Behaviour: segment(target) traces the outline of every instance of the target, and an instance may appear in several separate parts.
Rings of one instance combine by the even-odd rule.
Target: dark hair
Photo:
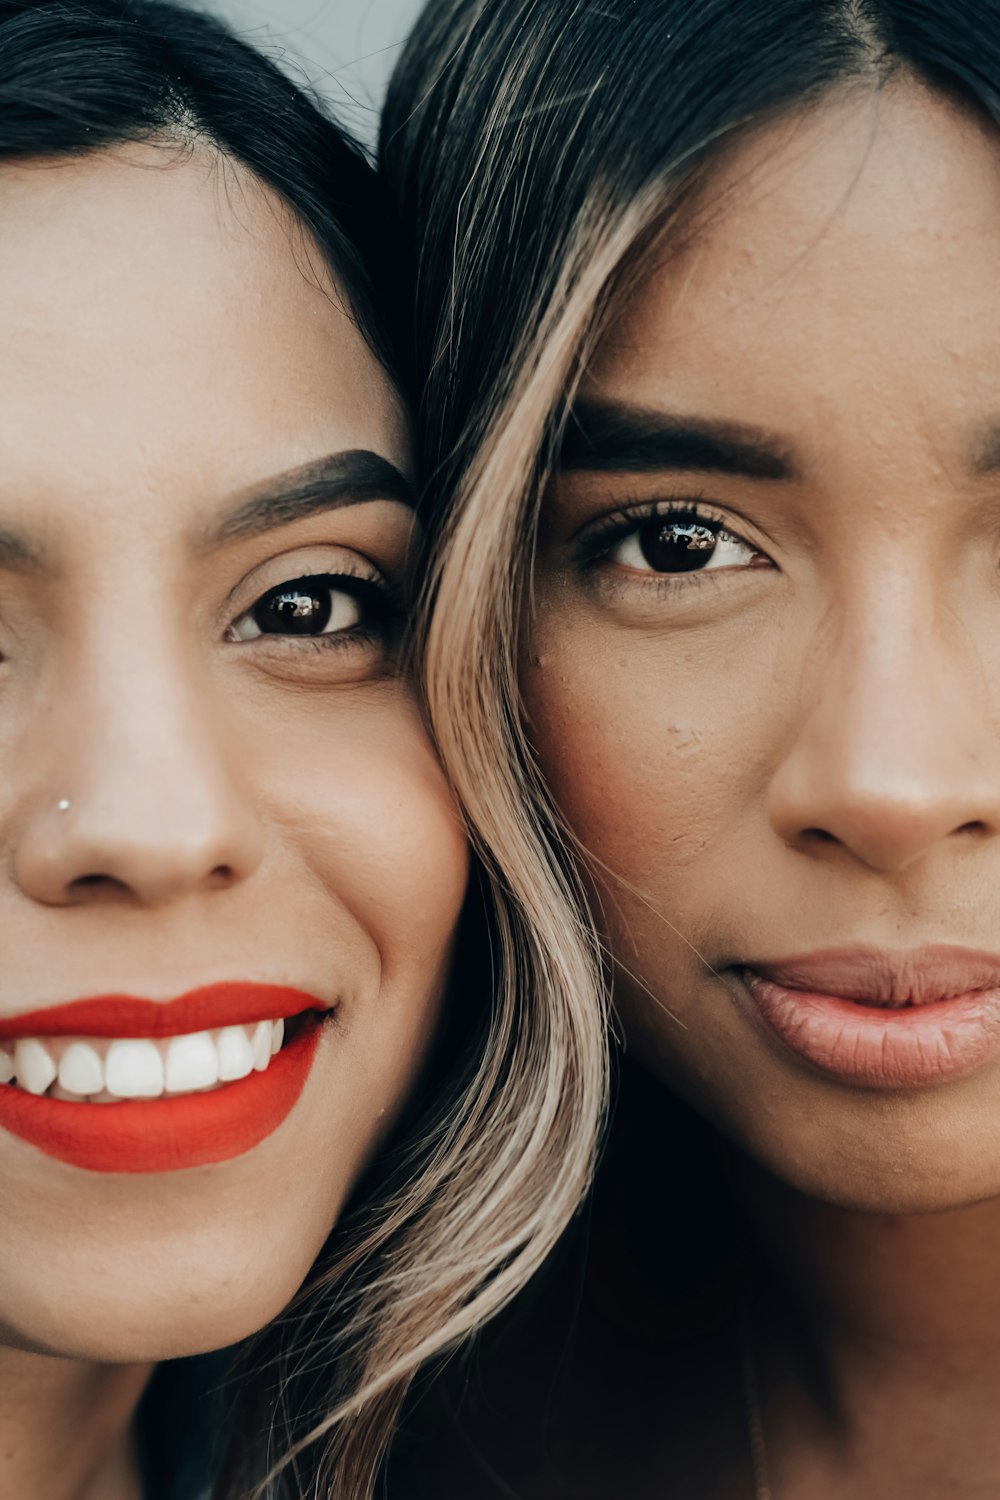
[[[552,1248],[588,1181],[603,1096],[603,1018],[589,1001],[596,954],[566,953],[560,925],[547,918],[556,898],[552,873],[534,859],[533,835],[519,806],[488,839],[488,849],[507,849],[504,880],[485,861],[476,874],[453,957],[454,999],[407,1109],[365,1173],[296,1300],[241,1350],[223,1386],[237,1408],[222,1428],[229,1444],[216,1494],[229,1500],[296,1500],[307,1494],[339,1500],[372,1500],[402,1401],[422,1364],[455,1348],[476,1325],[512,1297]],[[370,341],[386,351],[391,337],[399,244],[380,197],[383,188],[362,156],[282,73],[212,20],[160,0],[0,0],[0,159],[85,152],[132,140],[211,144],[278,192],[328,256]],[[158,1370],[150,1411],[168,1423],[167,1450],[192,1429],[170,1390],[175,1365]],[[574,1004],[585,1013],[575,1025],[566,1018]]]
[[[72,157],[136,141],[209,148],[242,166],[277,193],[314,240],[341,285],[352,315],[376,356],[391,373],[398,373],[395,248],[381,184],[363,151],[276,65],[213,18],[164,0],[0,0],[0,162]],[[201,1494],[208,1477],[199,1471],[211,1450],[227,1463],[217,1493],[242,1497],[253,1491],[297,1496],[319,1484],[318,1470],[330,1455],[320,1443],[279,1474],[284,1449],[329,1415],[339,1401],[355,1397],[353,1436],[364,1444],[369,1467],[387,1444],[392,1423],[364,1389],[364,1367],[346,1337],[338,1344],[333,1303],[345,1282],[351,1293],[350,1315],[376,1333],[397,1331],[380,1283],[365,1281],[371,1263],[356,1227],[341,1226],[314,1269],[309,1307],[281,1322],[219,1359],[161,1366],[143,1404],[144,1449],[158,1486],[172,1477]],[[410,1221],[377,1180],[353,1205],[355,1217],[389,1222],[400,1241]],[[320,1337],[322,1353],[313,1355],[311,1406],[296,1400],[282,1360],[301,1364],[301,1340],[310,1328]],[[204,1385],[223,1384],[208,1430],[192,1403],[193,1370]],[[362,1495],[363,1486],[334,1483],[328,1493]],[[281,1401],[295,1408],[296,1422],[277,1421]],[[179,1463],[200,1466],[197,1478],[186,1468],[173,1474]],[[379,1242],[370,1224],[366,1243]]]
[[[522,715],[517,672],[539,507],[589,354],[652,254],[697,232],[699,197],[724,151],[785,112],[815,106],[836,88],[876,92],[907,73],[1000,123],[1000,0],[429,0],[396,69],[383,118],[380,161],[399,213],[412,290],[418,445],[434,539],[421,637],[425,688],[443,760],[484,843],[500,850],[493,868],[529,906],[499,831],[498,809],[520,809],[524,826],[543,846],[536,865],[560,869],[573,904],[549,907],[549,932],[560,922],[564,945],[599,938],[580,886],[576,844],[544,785]],[[578,1004],[564,1007],[564,1034],[578,1041],[598,992],[578,981]],[[597,1070],[602,1060],[580,1045],[580,1069]]]
[[[398,280],[388,259],[387,213],[379,182],[361,150],[278,66],[210,16],[161,0],[0,0],[0,159],[70,155],[134,141],[156,139],[203,140],[240,163],[281,196],[315,238],[342,285],[361,331],[384,365],[396,368],[393,304]]]
[[[695,183],[729,142],[790,108],[812,103],[839,84],[879,85],[906,70],[1000,118],[1000,7],[995,0],[600,0],[429,0],[395,71],[383,119],[381,162],[402,217],[414,282],[416,371],[425,391],[420,429],[425,456],[440,471],[434,494],[446,504],[506,392],[542,309],[566,294],[585,266],[573,267],[597,210],[607,223],[657,188],[674,203],[685,182]]]

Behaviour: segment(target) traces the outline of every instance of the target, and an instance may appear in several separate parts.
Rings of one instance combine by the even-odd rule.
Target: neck
[[[97,1364],[74,1361],[2,1345],[0,1355],[0,1495],[45,1496],[47,1500],[139,1500],[142,1492],[134,1435],[134,1416],[151,1371],[150,1366]]]
[[[1000,1394],[1000,1199],[942,1213],[889,1216],[847,1210],[804,1197],[747,1162],[739,1170],[740,1189],[776,1273],[774,1294],[756,1334],[771,1431],[791,1475],[825,1445],[832,1464],[864,1476],[869,1493],[901,1492],[907,1464],[926,1476],[932,1467],[948,1479],[942,1491],[956,1496],[996,1494],[1000,1469],[1000,1434],[994,1419]],[[878,1475],[892,1476],[889,1490],[878,1489]],[[790,1483],[774,1486],[779,1493],[797,1491]]]
[[[881,1215],[844,1209],[802,1196],[756,1167],[748,1166],[743,1178],[750,1210],[771,1258],[796,1301],[804,1323],[818,1341],[847,1352],[924,1365],[928,1355],[937,1354],[984,1375],[993,1370],[1000,1381],[1000,1277],[996,1276],[1000,1247],[1000,1198],[951,1211],[904,1215]]]

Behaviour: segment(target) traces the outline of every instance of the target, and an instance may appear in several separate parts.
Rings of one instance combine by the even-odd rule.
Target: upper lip
[[[308,1009],[326,1010],[331,1008],[327,1002],[306,991],[289,986],[251,981],[230,981],[195,988],[174,999],[158,1001],[121,993],[96,996],[44,1007],[0,1018],[0,1039],[68,1035],[157,1038],[265,1020],[291,1017]]]
[[[747,963],[744,967],[784,987],[882,1005],[923,1005],[976,991],[1000,988],[1000,955],[945,944],[904,951],[886,950],[870,947],[831,949],[790,956],[773,962]]]

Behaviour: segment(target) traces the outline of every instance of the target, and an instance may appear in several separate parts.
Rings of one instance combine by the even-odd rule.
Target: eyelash
[[[232,621],[227,631],[228,638],[238,645],[258,645],[266,641],[269,647],[283,650],[340,651],[386,643],[388,636],[400,628],[406,616],[406,607],[400,591],[384,576],[374,571],[368,575],[340,571],[298,574],[264,590]],[[367,616],[355,626],[331,632],[311,634],[262,630],[259,635],[241,639],[232,634],[240,623],[248,618],[271,596],[305,585],[313,585],[316,594],[328,590],[355,598]]]
[[[607,561],[612,550],[650,520],[665,519],[707,525],[721,539],[732,540],[760,551],[753,542],[733,531],[724,516],[696,495],[680,500],[664,500],[627,502],[594,524],[580,540],[578,548],[578,562],[587,571],[597,568]],[[689,586],[693,581],[702,586],[707,583],[718,583],[718,577],[702,571],[678,575],[652,575],[650,581],[659,587]]]

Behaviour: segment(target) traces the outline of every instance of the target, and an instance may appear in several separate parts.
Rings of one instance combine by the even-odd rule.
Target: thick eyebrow
[[[305,518],[315,513],[377,500],[393,500],[415,509],[416,499],[412,486],[399,469],[385,458],[369,450],[357,449],[330,455],[273,477],[243,497],[235,509],[213,525],[208,534],[209,545],[250,538]]]
[[[630,473],[674,471],[710,472],[764,480],[790,480],[797,477],[797,468],[779,437],[742,424],[679,416],[611,401],[581,400],[573,404],[558,464],[564,470]]]

